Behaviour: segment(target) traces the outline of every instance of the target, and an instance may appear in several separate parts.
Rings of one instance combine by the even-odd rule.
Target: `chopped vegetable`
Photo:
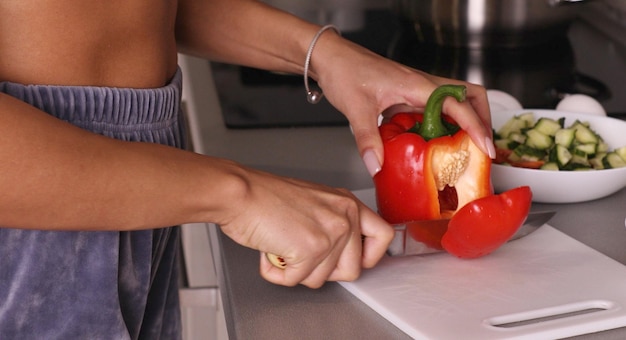
[[[562,170],[567,171],[594,170],[626,167],[626,145],[610,152],[609,147],[593,129],[588,122],[577,120],[569,126],[564,126],[565,118],[554,119],[542,117],[535,121],[533,113],[529,111],[510,118],[499,130],[495,131],[495,138],[494,143],[499,157],[494,162],[498,164],[504,164],[513,166],[557,171]]]
[[[433,91],[427,102],[424,114],[403,112],[395,114],[390,120],[379,127],[384,149],[384,164],[380,172],[374,176],[378,212],[388,223],[413,223],[420,224],[414,221],[435,220],[420,228],[411,228],[410,236],[435,248],[447,250],[451,254],[463,258],[473,258],[488,254],[504,243],[522,224],[528,213],[532,197],[529,186],[513,189],[494,196],[491,181],[491,159],[474,144],[468,134],[450,118],[442,115],[442,103],[449,95],[461,103],[465,98],[465,87],[457,85],[442,85]],[[513,123],[508,129],[518,131],[514,124],[529,128],[532,116]],[[512,146],[523,146],[523,140],[513,142]],[[508,149],[509,156],[514,153]]]
[[[517,187],[500,194],[488,196],[472,201],[461,208],[450,221],[447,230],[441,240],[442,247],[451,254],[461,258],[475,258],[491,253],[512,237],[526,219],[530,209],[532,198],[532,190],[527,186]]]
[[[611,168],[616,168],[625,167],[626,165],[626,160],[622,159],[618,153],[614,152],[609,152],[603,159],[603,164],[604,168],[608,169]]]
[[[468,134],[455,123],[443,116],[441,112],[444,99],[450,96],[461,102],[465,99],[465,87],[454,85],[442,85],[433,92],[423,114],[403,112],[397,114],[379,128],[385,152],[384,168],[374,177],[378,209],[381,216],[391,223],[403,223],[408,221],[447,218],[462,206],[471,201],[481,197],[493,195],[490,176],[491,160],[471,140]]]

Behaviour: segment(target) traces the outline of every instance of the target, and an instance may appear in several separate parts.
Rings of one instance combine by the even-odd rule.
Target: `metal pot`
[[[584,6],[583,0],[426,0],[395,0],[394,5],[395,9],[398,13],[414,23],[418,36],[425,42],[430,42],[445,46],[478,48],[489,47],[516,47],[545,42],[559,35],[565,35],[570,24]]]
[[[610,98],[611,94],[609,90],[602,82],[579,72],[576,68],[574,49],[568,37],[563,36],[546,43],[526,46],[522,48],[467,48],[426,44],[417,40],[411,24],[405,22],[401,31],[388,48],[388,57],[408,66],[436,75],[448,78],[459,79],[482,85],[487,88],[502,90],[512,95],[521,102],[524,107],[535,108],[554,108],[565,95],[578,93],[586,94],[600,101]]]

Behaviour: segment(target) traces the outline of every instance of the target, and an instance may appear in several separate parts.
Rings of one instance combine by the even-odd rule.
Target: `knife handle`
[[[266,256],[270,263],[274,266],[280,269],[285,269],[286,265],[286,262],[283,257],[276,255],[272,253],[266,253]]]

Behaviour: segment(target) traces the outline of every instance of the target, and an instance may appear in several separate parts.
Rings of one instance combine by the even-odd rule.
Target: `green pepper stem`
[[[422,136],[426,141],[443,136],[453,134],[459,129],[452,129],[446,126],[442,120],[441,115],[444,100],[449,96],[454,97],[459,102],[463,102],[466,97],[466,87],[462,85],[441,85],[433,91],[427,102],[422,123],[418,128],[418,134]]]

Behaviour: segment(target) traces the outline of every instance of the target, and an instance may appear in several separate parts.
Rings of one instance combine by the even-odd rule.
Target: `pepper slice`
[[[497,195],[487,196],[469,203],[461,208],[448,223],[448,228],[441,240],[442,247],[448,252],[460,258],[474,258],[486,255],[494,251],[510,239],[521,226],[528,215],[531,206],[532,192],[528,186],[522,186]]]
[[[493,194],[490,176],[491,160],[471,140],[468,134],[449,118],[442,119],[441,114],[442,104],[446,97],[451,96],[460,102],[465,100],[465,87],[458,85],[443,85],[436,89],[428,100],[424,113],[400,113],[393,116],[389,122],[381,125],[379,130],[382,138],[385,152],[384,164],[381,170],[374,178],[377,202],[380,215],[390,223],[395,224],[418,220],[449,218],[461,207],[473,200]]]

